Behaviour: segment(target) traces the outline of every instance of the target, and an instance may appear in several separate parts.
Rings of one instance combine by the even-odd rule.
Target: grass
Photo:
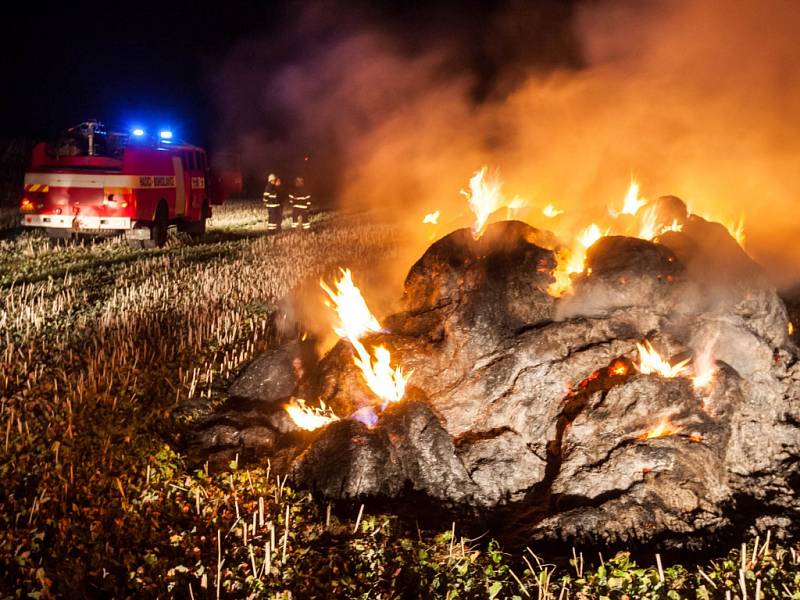
[[[228,381],[255,355],[275,340],[273,313],[278,301],[304,280],[343,265],[365,269],[379,256],[391,254],[398,240],[392,227],[325,215],[318,216],[311,236],[292,231],[276,237],[263,236],[263,214],[257,203],[238,202],[216,209],[207,240],[198,244],[174,235],[164,249],[134,250],[115,240],[56,248],[39,234],[24,231],[0,242],[0,597],[161,597],[520,598],[724,598],[727,591],[734,598],[777,597],[800,598],[800,546],[766,542],[768,533],[701,566],[636,565],[625,552],[591,564],[578,553],[572,563],[555,565],[529,551],[508,555],[494,541],[464,539],[457,524],[444,524],[441,531],[420,531],[392,516],[353,508],[352,515],[338,514],[276,477],[268,464],[246,467],[233,462],[225,474],[189,470],[172,444],[178,405],[194,397],[222,402]]]

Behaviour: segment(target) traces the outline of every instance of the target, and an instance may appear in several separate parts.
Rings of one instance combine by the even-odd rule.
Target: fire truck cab
[[[222,204],[224,193],[211,172],[207,155],[202,148],[173,139],[171,132],[163,131],[156,137],[147,136],[141,128],[128,133],[110,133],[98,121],[88,121],[68,130],[53,143],[40,143],[34,147],[30,170],[25,175],[24,194],[20,204],[23,226],[43,228],[51,237],[62,238],[77,233],[98,234],[121,233],[136,246],[164,246],[168,227],[175,224],[179,230],[199,235],[205,234],[206,220],[211,217],[211,205]]]

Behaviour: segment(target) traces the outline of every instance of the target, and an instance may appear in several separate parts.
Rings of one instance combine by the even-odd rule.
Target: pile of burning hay
[[[401,311],[377,323],[347,270],[326,292],[339,318],[339,343],[296,381],[264,391],[263,402],[248,409],[260,418],[256,436],[230,413],[216,415],[195,442],[215,449],[267,457],[299,484],[332,499],[425,497],[439,506],[486,515],[501,513],[531,540],[561,540],[580,543],[661,542],[682,546],[701,544],[706,537],[757,523],[779,532],[791,529],[800,513],[800,364],[785,306],[765,277],[724,227],[690,214],[678,198],[666,197],[629,211],[640,227],[653,227],[652,236],[604,235],[590,230],[570,248],[557,248],[552,235],[515,220],[456,230],[433,244],[407,273]],[[284,351],[284,374],[292,368],[292,351]],[[228,440],[222,444],[218,427],[228,427]]]

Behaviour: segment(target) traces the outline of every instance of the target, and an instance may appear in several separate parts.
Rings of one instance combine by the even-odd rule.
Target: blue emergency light
[[[173,135],[172,131],[168,130],[162,130],[159,135],[161,139],[168,140],[172,139]]]
[[[144,136],[145,132],[144,129],[140,128],[134,128],[131,132],[133,136],[140,137]]]

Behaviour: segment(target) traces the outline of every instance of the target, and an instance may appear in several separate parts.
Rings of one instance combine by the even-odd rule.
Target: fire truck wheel
[[[209,205],[206,200],[203,205],[201,216],[197,223],[195,231],[193,233],[193,238],[199,238],[205,236],[206,232],[206,226],[209,213]]]
[[[156,211],[154,222],[151,227],[151,240],[149,240],[153,246],[162,247],[166,244],[169,223],[168,216],[168,211],[166,203],[162,200],[159,204]]]

